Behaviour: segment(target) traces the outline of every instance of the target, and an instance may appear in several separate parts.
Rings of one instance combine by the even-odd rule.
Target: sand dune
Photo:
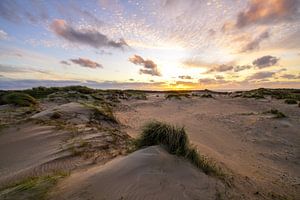
[[[222,184],[215,179],[208,176],[203,173],[188,162],[175,156],[169,154],[162,148],[158,146],[153,146],[135,152],[125,157],[119,158],[108,163],[101,167],[95,167],[86,171],[80,171],[73,174],[67,179],[59,184],[57,189],[53,192],[51,199],[74,199],[78,200],[93,199],[123,199],[138,200],[143,199],[147,200],[162,199],[166,200],[171,199],[176,199],[180,200],[187,199],[215,199],[219,190],[223,190]]]
[[[202,154],[207,155],[215,160],[235,177],[237,186],[246,187],[239,189],[251,195],[258,192],[263,193],[268,197],[274,191],[281,195],[291,194],[300,197],[300,160],[299,156],[300,150],[300,109],[295,105],[288,105],[279,100],[232,98],[222,95],[221,96],[215,95],[215,99],[209,98],[191,98],[179,100],[165,100],[163,94],[158,97],[154,94],[149,96],[147,101],[137,101],[123,102],[117,114],[119,121],[127,127],[127,131],[131,136],[136,137],[140,134],[141,126],[146,122],[154,119],[185,127],[192,143],[196,145]],[[288,118],[280,119],[274,119],[272,115],[262,113],[272,108],[276,108],[288,115]]]

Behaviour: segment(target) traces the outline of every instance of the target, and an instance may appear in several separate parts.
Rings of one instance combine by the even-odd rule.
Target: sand
[[[93,199],[97,200],[108,199],[152,200],[159,199],[169,200],[199,199],[215,199],[218,194],[218,190],[223,189],[222,184],[215,179],[208,176],[188,162],[176,156],[171,155],[162,148],[158,146],[153,146],[135,152],[125,157],[118,158],[108,163],[101,167],[96,167],[83,171],[76,172],[69,178],[61,182],[51,196],[51,199],[74,199],[78,200]]]
[[[280,197],[300,198],[300,116],[300,109],[295,105],[288,105],[283,103],[283,100],[232,98],[222,95],[215,95],[215,99],[209,98],[202,98],[196,97],[179,100],[165,100],[163,93],[158,97],[154,94],[148,97],[148,100],[142,101],[124,101],[122,106],[120,106],[117,116],[121,123],[125,125],[127,131],[131,136],[136,137],[140,134],[142,125],[149,120],[158,120],[185,127],[192,143],[195,144],[201,153],[212,158],[231,174],[235,179],[235,186],[240,187],[240,191],[248,195],[259,194],[266,198],[278,195]],[[270,109],[275,108],[286,114],[289,118],[278,119],[274,119],[272,115],[261,113]]]
[[[300,199],[300,108],[296,105],[284,104],[283,100],[235,98],[225,95],[213,94],[214,98],[203,98],[197,97],[178,99],[166,100],[163,93],[148,94],[148,100],[123,100],[113,109],[119,124],[108,123],[93,119],[93,110],[80,103],[73,102],[64,104],[59,102],[43,100],[40,113],[28,112],[29,108],[14,108],[14,106],[0,106],[0,123],[9,124],[8,128],[2,128],[0,134],[0,187],[26,177],[43,175],[54,170],[72,170],[71,175],[60,182],[50,193],[49,199],[105,199],[109,200],[120,199]],[[150,120],[157,120],[170,123],[178,126],[184,126],[192,144],[196,146],[201,154],[206,156],[218,164],[227,175],[230,185],[216,178],[207,175],[184,159],[168,154],[163,148],[156,146],[143,149],[127,155],[128,133],[132,138],[140,135],[142,126]],[[263,113],[274,108],[286,114],[287,118],[275,119],[274,115]],[[55,112],[61,114],[58,119],[52,117]]]

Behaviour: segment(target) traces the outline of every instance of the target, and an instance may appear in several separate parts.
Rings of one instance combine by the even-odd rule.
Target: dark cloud
[[[70,65],[70,63],[66,61],[60,61],[60,63],[66,65]]]
[[[219,84],[219,85],[228,83],[230,82],[223,79],[219,79],[207,78],[201,78],[203,79],[199,79],[198,81],[200,84],[207,85],[212,85]]]
[[[223,72],[230,71],[234,68],[232,65],[222,64],[223,65],[219,65],[212,68],[205,73],[219,72]]]
[[[276,65],[278,62],[279,60],[280,59],[269,55],[265,56],[264,56],[257,59],[252,62],[252,64],[260,69]]]
[[[289,21],[295,19],[296,15],[298,14],[299,4],[299,0],[251,0],[246,10],[246,11],[241,12],[239,13],[237,18],[236,25],[237,28],[241,28],[254,24],[263,24],[276,23],[284,21]]]
[[[234,68],[234,72],[237,72],[242,71],[248,69],[250,69],[254,66],[248,65],[243,65],[239,66],[235,66]]]
[[[121,48],[121,50],[124,46],[128,46],[124,39],[119,39],[119,41],[115,41],[111,40],[105,35],[95,30],[77,30],[72,27],[66,23],[66,21],[59,19],[55,19],[50,26],[50,27],[54,32],[57,35],[71,42],[88,45],[93,47],[95,48],[106,47]]]
[[[277,72],[272,72],[265,71],[261,72],[258,72],[246,78],[246,80],[257,80],[269,78],[273,77],[276,73]]]
[[[135,55],[131,57],[128,60],[134,64],[143,66],[145,68],[140,69],[140,73],[143,74],[148,74],[154,76],[161,76],[161,74],[159,70],[158,69],[157,64],[156,64],[151,60],[144,60],[141,56],[137,55]]]
[[[86,67],[94,69],[98,68],[102,68],[104,67],[100,64],[96,62],[92,61],[88,59],[83,58],[80,58],[76,59],[70,59],[70,61],[83,67]]]
[[[192,77],[187,75],[181,75],[183,76],[178,76],[178,78],[183,79],[192,79]]]
[[[270,35],[268,31],[266,31],[262,33],[252,40],[247,43],[242,49],[242,52],[252,51],[259,48],[260,44],[263,40],[267,39],[271,36]]]
[[[224,77],[220,75],[216,75],[215,78],[218,80],[223,80],[224,78]]]

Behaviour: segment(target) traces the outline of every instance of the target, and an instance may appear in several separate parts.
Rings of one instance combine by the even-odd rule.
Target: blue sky
[[[41,85],[46,86],[53,86],[79,84],[100,88],[167,89],[246,89],[260,87],[289,87],[300,88],[300,4],[298,0],[157,0],[150,1],[126,0],[65,1],[47,0],[1,0],[0,5],[0,89],[13,89],[33,87]]]

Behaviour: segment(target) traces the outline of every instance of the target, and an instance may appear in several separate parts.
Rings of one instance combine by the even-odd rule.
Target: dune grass
[[[278,110],[276,109],[272,109],[263,113],[266,114],[273,114],[274,116],[274,118],[283,118],[287,117],[287,116]]]
[[[297,104],[297,101],[293,99],[286,99],[284,102],[287,104]]]
[[[186,93],[182,93],[176,92],[178,93],[174,93],[166,94],[165,98],[169,100],[171,99],[175,99],[180,100],[183,98],[181,97],[189,98],[190,96],[190,95]]]
[[[11,92],[13,93],[9,93],[1,97],[1,104],[13,104],[19,106],[25,106],[23,107],[29,106],[33,106],[38,104],[37,100],[33,97],[27,94],[19,92]]]
[[[93,110],[94,111],[93,115],[93,119],[102,121],[101,120],[110,122],[114,123],[118,123],[116,118],[113,113],[112,108],[107,104],[103,102],[101,105],[97,106],[93,105],[94,104],[82,103],[82,104],[88,108]]]
[[[51,189],[56,185],[59,180],[69,175],[69,173],[65,172],[55,172],[51,175],[47,175],[38,177],[33,177],[27,178],[19,182],[13,184],[1,189],[0,194],[0,199],[11,200],[21,199],[24,200],[41,200],[46,199],[49,191]]]
[[[203,170],[206,174],[214,176],[224,180],[225,175],[217,165],[203,156],[200,155],[196,148],[191,145],[189,141],[188,137],[183,127],[175,127],[171,125],[157,121],[153,121],[146,124],[143,129],[141,136],[136,140],[136,144],[137,148],[141,148],[147,146],[157,145],[161,145],[165,146],[170,153],[175,155],[184,157],[197,167]]]

